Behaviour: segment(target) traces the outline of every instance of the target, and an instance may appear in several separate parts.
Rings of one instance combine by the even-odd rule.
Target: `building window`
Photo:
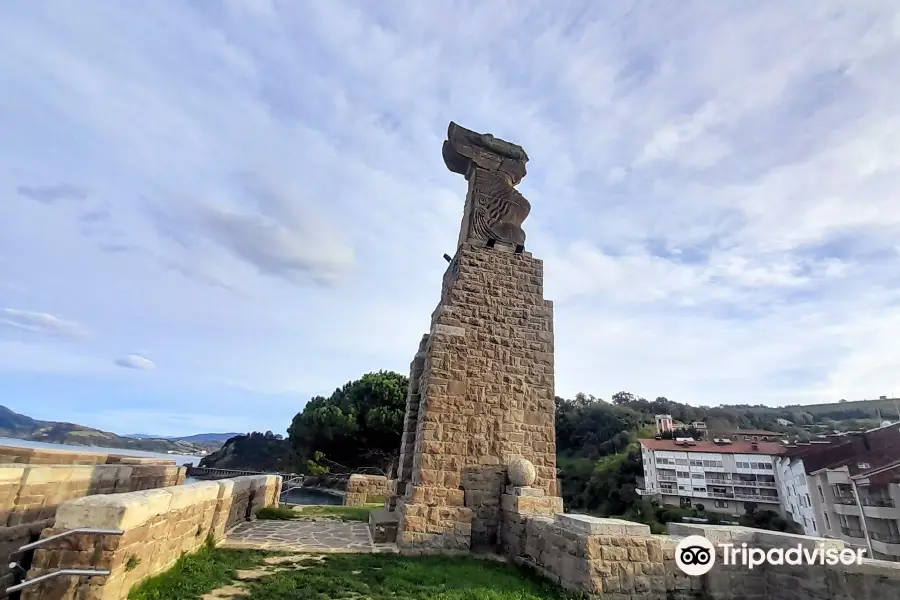
[[[826,528],[830,530],[831,529],[830,520],[827,513],[823,513],[824,518],[826,526]]]
[[[825,499],[822,487],[820,486],[822,485],[818,485],[817,488],[820,496],[820,500],[824,503]]]
[[[816,524],[814,520],[811,521],[812,528],[814,532],[817,532]]]
[[[716,500],[715,503],[715,507],[718,508],[728,508],[728,502],[723,500]]]
[[[702,474],[698,474],[694,473],[696,474],[691,474],[691,478],[694,479],[704,479],[704,475]]]
[[[701,460],[690,460],[690,466],[703,466],[703,461]]]
[[[675,463],[676,465],[687,466],[688,464],[688,460],[686,459],[675,459]]]
[[[811,507],[811,500],[809,495],[804,493],[806,501],[806,505],[807,507]]]
[[[677,479],[678,478],[686,478],[684,479],[690,478],[690,473],[688,472],[684,472],[678,471],[680,472],[676,472]]]

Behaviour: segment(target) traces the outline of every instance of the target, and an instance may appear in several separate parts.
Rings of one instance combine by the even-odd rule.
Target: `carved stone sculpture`
[[[525,176],[528,157],[523,148],[488,134],[480,134],[451,122],[448,129],[448,139],[443,143],[442,153],[446,165],[452,172],[463,174],[470,183],[460,236],[460,242],[479,240],[491,245],[498,242],[522,249],[526,236],[521,227],[531,208],[527,199],[514,188]]]

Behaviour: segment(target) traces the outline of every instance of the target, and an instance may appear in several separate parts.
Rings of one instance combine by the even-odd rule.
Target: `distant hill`
[[[287,471],[292,469],[293,465],[290,442],[280,435],[276,435],[271,432],[253,432],[249,434],[240,434],[230,439],[218,450],[205,457],[200,461],[199,466],[204,467],[269,471]]]
[[[227,440],[236,436],[245,435],[245,433],[204,433],[185,436],[164,436],[148,434],[125,434],[123,437],[138,439],[161,439],[173,441],[200,442],[210,442],[224,444]]]
[[[220,448],[223,442],[210,440],[176,440],[152,438],[137,438],[127,437],[73,423],[49,421],[40,421],[14,411],[5,406],[0,405],[0,437],[82,446],[98,446],[110,448],[139,450],[164,453],[172,452],[177,454],[190,455],[212,452]]]

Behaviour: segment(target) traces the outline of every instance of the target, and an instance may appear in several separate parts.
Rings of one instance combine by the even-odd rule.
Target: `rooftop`
[[[742,435],[757,436],[782,436],[785,434],[765,430],[747,429],[717,428],[710,428],[710,432],[717,434]]]
[[[639,441],[643,446],[655,451],[698,452],[729,454],[754,454],[777,455],[785,453],[785,447],[779,443],[769,442],[760,442],[740,441],[729,444],[717,444],[711,441],[697,441],[689,445],[677,444],[675,440],[640,439]]]

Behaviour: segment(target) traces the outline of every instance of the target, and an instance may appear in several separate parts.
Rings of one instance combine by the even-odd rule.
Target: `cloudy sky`
[[[445,253],[454,253],[466,182],[443,167],[440,150],[449,120],[521,144],[530,155],[529,174],[520,187],[534,208],[525,225],[529,250],[545,261],[546,296],[556,302],[557,394],[570,396],[580,391],[604,397],[621,390],[693,403],[808,403],[900,393],[900,209],[900,6],[894,1],[629,2],[457,1],[55,1],[7,0],[0,9],[0,403],[37,418],[69,420],[122,433],[186,434],[202,431],[282,430],[305,402],[371,370],[406,371],[438,297]]]

